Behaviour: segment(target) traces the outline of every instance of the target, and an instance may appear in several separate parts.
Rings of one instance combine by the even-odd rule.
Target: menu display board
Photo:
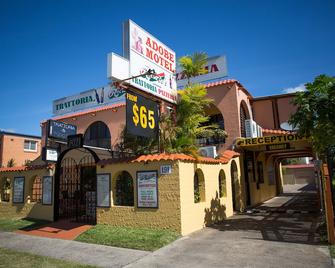
[[[24,187],[25,177],[14,177],[13,192],[13,203],[23,203],[24,201]]]
[[[53,181],[53,177],[51,176],[44,176],[42,180],[42,204],[45,205],[51,205],[52,203],[52,197]]]
[[[158,180],[157,171],[140,171],[138,172],[137,173],[137,207],[140,208],[158,208]]]
[[[110,174],[97,174],[97,206],[100,207],[110,207],[111,205],[111,200],[110,191],[111,193],[110,184]]]

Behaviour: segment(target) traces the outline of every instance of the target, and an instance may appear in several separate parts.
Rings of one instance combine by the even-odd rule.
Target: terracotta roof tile
[[[110,105],[99,107],[98,107],[91,109],[77,112],[61,116],[57,116],[51,119],[56,120],[64,119],[68,118],[82,116],[91,113],[99,112],[113,109],[125,106],[126,105],[125,102],[120,103],[111,105]],[[43,120],[42,124],[44,122]]]
[[[163,160],[168,161],[168,160],[172,161],[181,160],[179,161],[194,162],[212,164],[217,164],[221,163],[225,164],[229,162],[233,157],[239,156],[239,153],[232,151],[226,150],[222,157],[218,159],[206,157],[200,157],[196,158],[190,155],[183,154],[179,153],[171,154],[163,153],[159,154],[143,155],[135,157],[116,159],[105,159],[98,162],[99,166],[100,165],[112,164],[125,162],[130,163],[135,163],[148,162],[159,161]]]
[[[227,79],[225,80],[221,80],[213,82],[208,82],[210,83],[205,84],[206,88],[208,88],[223,85],[232,84],[236,83],[239,87],[241,89],[249,96],[252,98],[253,98],[249,91],[237,80],[233,79]]]
[[[263,135],[264,134],[291,134],[296,132],[290,131],[280,130],[276,129],[278,130],[272,129],[268,129],[262,128]]]
[[[53,166],[51,165],[36,165],[32,166],[24,166],[12,167],[8,167],[0,168],[0,172],[15,172],[19,171],[36,170],[43,169]]]

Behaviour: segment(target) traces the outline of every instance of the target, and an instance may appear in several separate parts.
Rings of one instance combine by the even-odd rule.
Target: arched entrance
[[[236,211],[240,209],[239,205],[238,204],[240,195],[239,194],[240,187],[239,184],[238,175],[238,171],[237,166],[235,161],[233,160],[231,164],[231,174],[232,192],[233,210]]]
[[[99,159],[95,152],[87,148],[67,149],[60,156],[56,169],[55,192],[55,220],[60,219],[66,219],[77,222],[95,224],[96,220],[96,164]]]

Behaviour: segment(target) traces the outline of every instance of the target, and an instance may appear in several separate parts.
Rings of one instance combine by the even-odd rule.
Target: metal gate
[[[63,159],[61,163],[60,172],[59,197],[59,218],[68,219],[73,221],[92,224],[96,224],[96,165],[94,159],[91,155],[87,155],[82,158],[78,164],[76,162],[73,158],[69,157]]]

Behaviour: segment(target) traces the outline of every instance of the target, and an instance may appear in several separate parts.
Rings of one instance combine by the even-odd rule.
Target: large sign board
[[[48,137],[50,138],[54,138],[59,140],[66,141],[68,136],[71,135],[75,135],[77,131],[77,127],[74,125],[68,124],[61,122],[53,120],[48,120]]]
[[[226,57],[222,55],[223,56],[219,56],[209,57],[206,65],[205,68],[208,72],[205,74],[190,78],[190,82],[195,83],[204,83],[213,80],[225,77],[228,75],[227,68],[227,64]],[[176,74],[177,85],[178,89],[185,87],[188,81],[185,75],[182,71],[182,70],[178,65],[177,69]]]
[[[100,207],[110,207],[111,205],[111,199],[110,192],[111,194],[110,179],[110,174],[97,174],[97,206]]]
[[[23,203],[24,201],[24,191],[25,177],[14,177],[13,188],[13,203]]]
[[[177,96],[177,89],[175,76],[176,64],[176,57],[175,52],[139,26],[130,20],[129,20],[124,23],[123,38],[124,47],[123,49],[125,58],[129,60],[129,73],[130,77],[137,76],[145,73],[150,69],[155,71],[156,75],[148,75],[131,79],[130,84],[135,87],[163,99],[176,104]]]
[[[53,181],[53,177],[51,176],[44,176],[42,179],[42,204],[45,205],[51,205],[52,203],[52,197]]]
[[[159,107],[157,103],[146,98],[140,95],[131,92],[127,92],[126,97],[126,129],[127,133],[137,136],[156,138],[158,134],[159,122]]]
[[[121,103],[125,101],[125,93],[122,89],[118,89],[110,85],[108,85],[103,87],[97,88],[82,92],[78,94],[63,98],[53,101],[53,115],[57,116],[82,110],[104,105],[117,103]]]
[[[260,137],[254,138],[241,138],[236,141],[236,145],[240,147],[256,146],[265,145],[277,144],[291,142],[303,141],[307,141],[307,139],[305,136],[301,136],[296,134],[287,134],[287,135],[267,136]]]
[[[157,171],[140,171],[138,172],[137,173],[137,207],[140,208],[158,208],[158,180]]]

